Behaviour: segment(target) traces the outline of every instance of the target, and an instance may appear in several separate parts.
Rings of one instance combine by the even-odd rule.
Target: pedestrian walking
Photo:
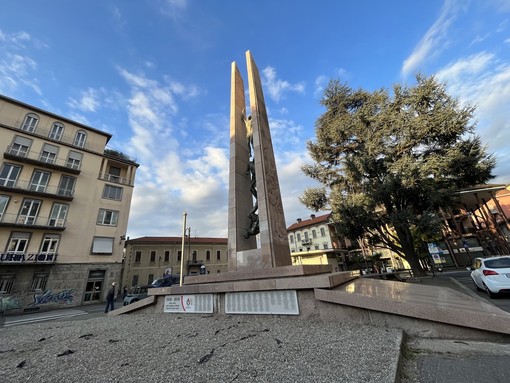
[[[109,307],[111,312],[112,311],[114,310],[115,287],[116,283],[114,282],[113,282],[107,294],[107,301],[105,309],[105,313],[108,313]]]

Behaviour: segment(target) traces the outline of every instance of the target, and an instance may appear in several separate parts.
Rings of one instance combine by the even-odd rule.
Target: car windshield
[[[510,258],[500,258],[498,259],[486,260],[485,262],[485,266],[489,268],[510,268]]]

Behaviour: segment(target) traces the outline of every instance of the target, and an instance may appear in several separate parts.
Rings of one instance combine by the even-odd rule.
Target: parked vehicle
[[[180,276],[170,275],[163,276],[165,277],[155,279],[148,287],[150,288],[163,287],[171,286],[174,284],[179,284],[180,282]]]
[[[510,293],[510,256],[495,256],[497,257],[481,258],[477,258],[473,261],[471,277],[477,289],[481,291],[485,290],[490,298],[495,298],[500,293]]]
[[[138,301],[147,297],[148,295],[147,290],[148,292],[148,286],[136,286],[132,288],[131,293],[127,294],[123,301],[123,305],[125,306]]]

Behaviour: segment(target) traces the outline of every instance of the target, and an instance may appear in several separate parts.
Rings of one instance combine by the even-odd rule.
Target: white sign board
[[[275,290],[273,291],[241,292],[229,293],[225,293],[225,313],[230,314],[270,314],[299,315],[299,310],[297,298],[297,294],[295,290]]]
[[[213,294],[191,294],[189,295],[169,295],[165,296],[163,312],[168,313],[213,313]]]

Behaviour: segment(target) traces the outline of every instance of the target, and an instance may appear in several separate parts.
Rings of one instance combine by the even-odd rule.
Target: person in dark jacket
[[[109,307],[112,312],[114,309],[115,287],[116,283],[114,282],[113,282],[107,294],[107,301],[105,309],[105,313],[109,313],[108,312]]]

